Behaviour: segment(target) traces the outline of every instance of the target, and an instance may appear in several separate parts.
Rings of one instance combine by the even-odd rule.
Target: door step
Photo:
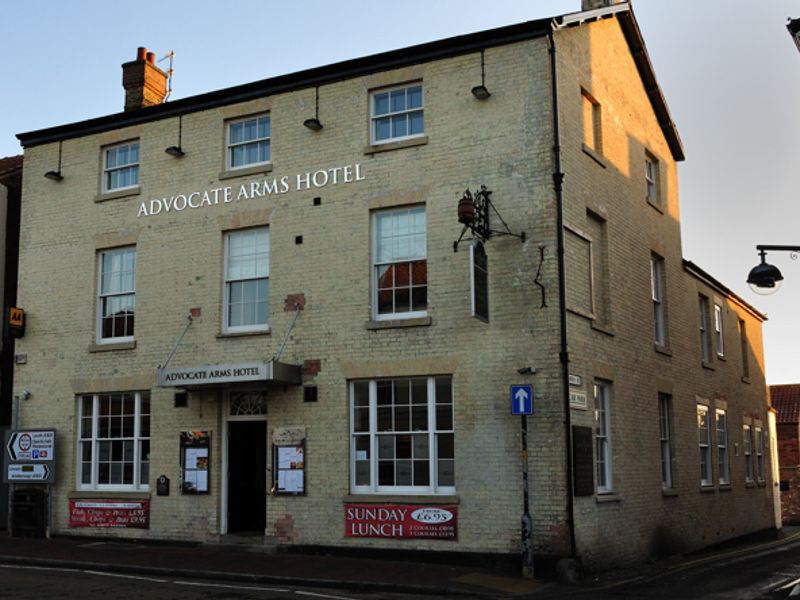
[[[276,537],[255,533],[237,533],[218,536],[218,541],[211,542],[211,545],[256,552],[275,553],[278,545]]]

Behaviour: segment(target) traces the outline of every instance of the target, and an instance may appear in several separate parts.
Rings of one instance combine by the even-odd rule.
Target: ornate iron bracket
[[[465,190],[458,203],[458,221],[464,225],[460,235],[453,245],[454,252],[457,252],[459,243],[465,241],[476,239],[486,242],[494,235],[515,237],[524,243],[526,238],[524,231],[518,234],[512,233],[507,224],[491,201],[492,191],[488,190],[485,185],[481,185],[480,189],[473,194],[469,189]],[[502,223],[503,229],[499,230],[490,228],[490,209]],[[464,237],[468,230],[473,234],[471,238]]]

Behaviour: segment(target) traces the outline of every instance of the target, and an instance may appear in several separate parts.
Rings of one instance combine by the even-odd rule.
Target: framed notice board
[[[209,431],[186,431],[180,433],[180,446],[182,477],[181,489],[183,494],[209,494],[210,443],[211,435]]]
[[[274,494],[283,494],[298,495],[305,494],[305,441],[289,445],[273,445],[273,472],[274,476],[273,489]]]

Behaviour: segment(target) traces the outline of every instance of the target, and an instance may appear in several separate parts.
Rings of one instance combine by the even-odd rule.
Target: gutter
[[[554,171],[552,175],[556,199],[557,225],[557,256],[559,299],[560,345],[559,356],[561,367],[561,383],[563,399],[565,447],[566,499],[567,524],[570,536],[570,556],[575,558],[576,550],[574,516],[572,452],[571,435],[571,412],[569,400],[569,358],[567,332],[566,290],[563,191],[563,182],[565,174],[562,172],[561,157],[556,56],[556,47],[552,29],[547,33],[550,62],[552,94]]]

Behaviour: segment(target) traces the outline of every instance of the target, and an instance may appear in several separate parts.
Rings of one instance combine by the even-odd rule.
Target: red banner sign
[[[92,527],[149,528],[149,501],[83,500],[70,500],[69,527]]]
[[[345,537],[402,538],[457,539],[457,505],[437,505],[353,504],[345,504]]]

